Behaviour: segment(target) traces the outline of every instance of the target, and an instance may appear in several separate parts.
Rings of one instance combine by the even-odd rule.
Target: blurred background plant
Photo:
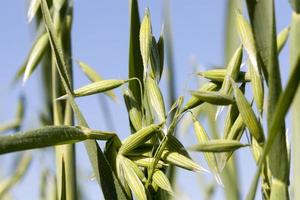
[[[4,84],[9,86],[8,93],[19,93],[16,88],[26,87],[40,70],[38,81],[42,86],[41,93],[27,92],[20,95],[15,117],[8,112],[5,116],[15,118],[1,123],[0,128],[1,133],[0,144],[1,163],[9,161],[13,167],[4,165],[1,170],[10,169],[0,181],[0,199],[12,199],[21,192],[16,185],[26,175],[29,180],[33,177],[40,177],[40,182],[30,189],[35,198],[46,199],[172,199],[255,199],[296,199],[300,197],[295,187],[299,182],[299,148],[296,144],[299,137],[298,113],[299,108],[296,93],[299,83],[300,66],[299,41],[300,32],[299,1],[285,2],[285,6],[290,7],[291,19],[281,29],[281,16],[275,19],[275,7],[283,2],[268,0],[258,2],[233,0],[222,3],[226,11],[224,38],[224,63],[215,63],[214,53],[210,62],[221,66],[203,66],[192,60],[190,73],[180,67],[176,68],[176,41],[193,49],[197,40],[184,37],[178,40],[172,26],[172,4],[168,1],[163,2],[163,23],[158,26],[152,14],[158,12],[143,2],[129,0],[129,32],[128,52],[121,52],[120,58],[129,53],[127,76],[122,76],[125,67],[112,69],[108,66],[101,68],[92,67],[86,62],[98,64],[92,60],[81,61],[81,53],[72,54],[78,49],[76,39],[72,39],[72,33],[82,31],[88,37],[93,34],[88,26],[84,31],[80,25],[73,31],[72,26],[77,2],[65,0],[30,0],[27,17],[35,38],[23,64]],[[119,56],[111,46],[100,45],[102,56],[111,53],[110,59],[118,60]],[[38,112],[28,118],[26,113],[33,111],[29,101],[44,101]],[[191,171],[186,177],[199,178],[199,184],[191,184],[187,178],[181,179],[179,168]],[[121,20],[113,22],[105,21],[99,26],[103,28],[120,26]],[[247,185],[240,184],[243,168],[247,168]],[[198,80],[198,86],[186,86],[191,76]],[[35,159],[42,163],[31,172],[30,165]],[[40,148],[54,146],[26,152],[3,155],[12,152]],[[202,187],[201,194],[188,193],[185,189],[198,191]],[[288,38],[290,63],[285,48]],[[217,24],[207,22],[207,26],[220,28]],[[122,43],[121,36],[119,32],[114,39]],[[97,93],[104,93],[98,96],[99,103],[94,101]],[[112,79],[103,78],[106,71]],[[244,166],[245,162],[252,162],[252,166]],[[99,55],[92,50],[86,54]],[[242,161],[238,166],[237,153]],[[194,19],[186,19],[194,26]],[[81,81],[84,76],[91,82]],[[179,33],[189,33],[189,28]],[[287,135],[292,135],[291,145]],[[216,11],[219,7],[210,3]],[[9,95],[2,95],[2,99],[7,99]],[[101,191],[93,194],[85,191]],[[290,134],[287,127],[293,127]],[[31,199],[30,195],[20,197]],[[125,113],[118,117],[115,113]],[[292,113],[286,115],[291,107]],[[199,29],[205,31],[205,25]],[[2,68],[4,74],[8,68]],[[253,172],[248,177],[248,170]]]

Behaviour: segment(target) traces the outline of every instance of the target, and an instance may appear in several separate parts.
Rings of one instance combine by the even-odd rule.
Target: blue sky
[[[97,0],[83,1],[75,0],[74,5],[73,44],[73,58],[86,62],[93,67],[106,78],[127,78],[129,32],[128,1],[105,1]],[[191,74],[193,70],[190,58],[196,59],[200,66],[223,65],[225,8],[226,2],[217,0],[190,1],[186,2],[175,0],[170,5],[174,46],[174,58],[176,69],[177,94],[188,94],[186,89],[194,89],[196,85],[196,80]],[[16,71],[20,67],[28,52],[34,39],[33,25],[26,22],[27,1],[13,0],[2,0],[0,8],[0,23],[1,27],[0,34],[0,78],[1,82],[0,89],[0,122],[13,118],[18,95],[22,92],[26,94],[27,100],[27,108],[25,129],[38,127],[37,119],[39,111],[43,109],[41,94],[42,87],[39,80],[41,73],[38,69],[24,86],[12,87],[10,83]],[[45,154],[40,151],[35,151],[34,161],[23,182],[13,190],[13,195],[18,199],[37,199],[40,168],[49,165],[53,165],[54,159],[50,154]],[[92,172],[83,145],[78,143],[78,157],[77,162],[80,167],[79,174],[81,178],[80,182],[85,191],[84,194],[90,199],[96,199],[100,193],[96,182],[91,180]],[[101,111],[98,97],[94,96],[80,99],[77,101],[91,127],[96,129],[107,130],[108,128],[103,122],[105,117]],[[116,90],[120,100],[118,105],[109,104],[113,117],[114,129],[123,140],[129,132],[126,111],[121,95],[122,90]],[[248,189],[255,167],[249,150],[241,150],[238,154],[242,197]],[[163,1],[156,1],[144,0],[139,2],[140,14],[141,16],[147,6],[150,10],[154,35],[158,36],[162,27]],[[198,178],[193,173],[180,170],[179,183],[178,187],[182,188],[183,192],[192,199],[198,199],[201,190]],[[288,1],[276,0],[277,31],[281,30],[290,23],[290,9]],[[8,174],[8,169],[12,164],[12,155],[0,156],[0,177]],[[285,48],[280,57],[281,67],[284,83],[288,73],[288,48]],[[74,65],[75,81],[75,88],[89,83],[78,67]],[[219,199],[223,189],[219,186],[216,199]],[[184,138],[186,143],[193,142],[190,138]],[[205,178],[211,179],[210,175]]]

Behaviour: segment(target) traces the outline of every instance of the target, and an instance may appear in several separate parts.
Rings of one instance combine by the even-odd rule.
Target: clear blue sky
[[[128,1],[107,1],[95,0],[83,1],[75,0],[74,7],[73,42],[73,57],[88,63],[106,78],[127,78],[129,32]],[[184,2],[177,0],[173,0],[170,5],[173,33],[176,75],[178,89],[177,94],[187,94],[187,89],[195,88],[195,79],[191,80],[192,66],[190,61],[193,56],[201,66],[217,65],[222,67],[223,63],[225,9],[226,1],[215,0],[191,1]],[[34,39],[32,25],[27,23],[26,13],[28,1],[16,0],[2,0],[0,8],[0,23],[1,27],[0,34],[0,95],[0,122],[14,118],[18,95],[22,92],[26,94],[27,104],[25,129],[33,128],[39,126],[37,122],[38,114],[43,108],[41,96],[40,71],[36,71],[23,88],[20,84],[13,89],[10,84],[13,76],[24,60]],[[35,150],[34,159],[29,172],[23,181],[13,191],[13,195],[18,199],[37,199],[39,183],[40,168],[49,165],[53,165],[54,159],[50,154],[45,154],[40,151]],[[97,199],[100,193],[96,182],[89,179],[92,174],[89,162],[82,144],[78,144],[78,160],[80,181],[87,199]],[[103,122],[103,115],[99,106],[99,98],[94,96],[78,100],[79,105],[91,127],[96,129],[107,130],[108,128]],[[238,154],[242,197],[248,189],[255,166],[249,150],[241,150]],[[109,104],[113,116],[114,130],[119,133],[122,139],[129,133],[126,111],[121,95],[121,89],[115,91],[119,95],[120,102],[117,106]],[[198,177],[193,173],[180,170],[178,187],[191,199],[199,199],[201,190]],[[145,0],[139,2],[140,14],[142,15],[146,7],[150,8],[153,30],[155,37],[159,35],[162,24],[163,1],[155,1]],[[281,30],[290,23],[290,8],[287,0],[276,0],[277,30]],[[0,177],[7,175],[12,164],[12,155],[0,156]],[[90,83],[75,65],[75,88]],[[288,48],[285,48],[281,55],[281,68],[282,72],[288,72]],[[219,186],[216,199],[220,199],[223,189]],[[192,143],[191,139],[185,138],[186,145]],[[205,176],[208,180],[213,179],[211,175]]]

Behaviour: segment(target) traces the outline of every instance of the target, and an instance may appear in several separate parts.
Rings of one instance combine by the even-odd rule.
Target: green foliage
[[[227,199],[240,199],[238,179],[234,154],[242,148],[251,148],[257,168],[247,199],[254,199],[260,178],[263,199],[289,199],[290,154],[285,127],[286,115],[294,99],[298,99],[300,77],[299,32],[299,6],[296,1],[291,1],[293,12],[291,28],[285,28],[277,37],[274,4],[273,0],[255,1],[246,0],[249,17],[249,21],[245,18],[239,0],[228,2],[225,68],[197,72],[198,77],[208,80],[197,89],[191,90],[190,98],[185,103],[183,95],[175,99],[175,89],[170,22],[169,16],[166,16],[166,30],[156,39],[152,32],[152,28],[150,11],[147,7],[140,24],[140,19],[137,0],[130,0],[129,76],[123,79],[104,79],[91,67],[85,63],[76,61],[91,83],[73,90],[71,51],[71,34],[73,14],[73,2],[68,0],[32,0],[28,13],[29,20],[36,18],[38,25],[42,27],[43,32],[39,34],[22,66],[16,74],[15,81],[23,77],[24,84],[40,65],[52,82],[46,84],[45,91],[47,95],[47,119],[41,117],[41,121],[47,121],[48,125],[32,130],[0,136],[0,154],[46,147],[55,147],[56,161],[56,183],[55,197],[59,199],[79,199],[75,157],[75,143],[83,141],[96,179],[103,193],[105,199],[142,199],[165,199],[167,193],[172,199],[178,192],[174,185],[174,166],[196,172],[204,172],[208,171],[189,154],[188,150],[194,151],[198,154],[203,155],[211,172],[219,185],[224,185]],[[116,95],[111,90],[123,87],[123,94],[128,114],[130,130],[126,139],[122,142],[117,132],[91,130],[74,98],[103,93],[116,102]],[[21,179],[28,169],[32,157],[24,154],[17,168],[12,176],[0,182],[0,197],[7,195],[12,187]],[[291,73],[283,91],[279,63],[279,53],[286,43],[291,30]],[[188,124],[193,124],[196,139],[190,148],[186,148],[176,136],[176,129],[181,119]],[[0,132],[21,130],[24,117],[24,98],[21,96],[15,120],[1,124]],[[168,96],[163,93],[159,83],[165,81],[163,75],[165,55],[168,65],[169,78],[168,85],[170,92]],[[223,110],[227,111],[224,121],[224,130],[219,134],[216,130],[220,124],[215,119]],[[46,196],[46,174],[41,179],[41,198]],[[216,183],[206,184],[208,197],[212,196]],[[199,116],[207,117],[210,130],[201,124]],[[248,129],[251,140],[246,143],[240,141]],[[295,102],[293,116],[298,117],[299,102]],[[293,141],[292,151],[299,153],[298,141]],[[102,140],[105,144],[104,153],[96,140]],[[183,117],[188,113],[192,113],[192,122]],[[294,124],[296,139],[300,127]],[[172,106],[168,109],[165,105],[167,99]],[[295,177],[295,188],[299,183],[299,177]],[[299,192],[295,190],[294,198],[299,197]],[[299,159],[295,159],[295,166],[299,166]],[[247,69],[241,68],[243,62],[247,65]],[[249,85],[253,91],[248,94]],[[263,124],[269,125],[265,130]]]

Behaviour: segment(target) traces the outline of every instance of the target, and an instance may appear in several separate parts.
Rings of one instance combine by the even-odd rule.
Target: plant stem
[[[58,198],[64,198],[68,200],[77,200],[76,168],[75,144],[69,144],[56,147],[56,167],[57,171],[56,175],[57,179]],[[68,100],[63,106],[61,102],[56,101],[56,98],[61,95],[59,90],[63,87],[62,83],[57,76],[58,74],[56,67],[56,63],[55,58],[52,59],[53,77],[53,82],[52,86],[53,92],[53,102],[54,124],[59,125],[63,123],[65,125],[73,125],[74,123],[72,109]],[[65,17],[65,21],[61,21],[60,12],[54,12],[54,25],[58,30],[62,30],[58,34],[60,39],[62,42],[63,49],[65,54],[68,59],[66,62],[67,64],[67,72],[71,80],[70,84],[72,89],[72,63],[70,59],[72,54],[71,49],[71,28],[72,18],[72,7],[68,6],[66,1],[67,13]],[[63,115],[63,111],[64,109],[64,117]]]
[[[170,1],[166,0],[164,6],[164,10],[165,32],[166,50],[167,74],[168,76],[167,81],[168,89],[169,93],[168,98],[169,105],[171,106],[176,99],[176,86],[175,73],[174,69],[175,69],[174,65],[173,52],[173,42],[171,26],[170,12],[169,7],[170,9]],[[173,187],[175,185],[176,173],[175,168],[172,164],[167,173],[170,182]],[[173,118],[174,114],[174,112],[172,112],[170,118],[171,119]],[[176,131],[174,131],[174,136],[176,136]]]
[[[300,91],[299,86],[294,100],[292,106],[292,140],[291,140],[293,152],[292,155],[292,159],[290,157],[289,161],[292,160],[293,167],[293,173],[294,175],[292,179],[293,183],[293,190],[294,194],[293,198],[295,199],[299,199],[300,197],[300,192],[297,188],[300,183],[300,169],[299,171],[300,165],[300,147],[298,143],[300,140],[300,125],[299,121],[300,115]],[[299,42],[300,32],[300,14],[293,12],[292,17],[290,41],[291,39],[290,48],[290,61],[292,68],[296,67],[297,58],[299,58],[300,56]]]

